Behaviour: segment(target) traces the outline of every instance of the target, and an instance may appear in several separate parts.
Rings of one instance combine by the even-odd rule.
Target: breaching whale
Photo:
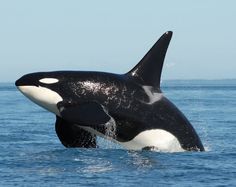
[[[164,96],[160,88],[160,82],[164,59],[173,33],[169,31],[162,35],[154,45],[135,67],[127,73],[123,74],[117,74],[101,72],[81,71],[66,71],[44,72],[33,73],[25,75],[15,82],[18,88],[24,95],[37,104],[56,115],[55,129],[58,136],[63,145],[67,147],[86,147],[84,148],[96,147],[96,136],[104,137],[121,144],[128,149],[137,150],[154,148],[161,151],[204,151],[204,148],[196,132],[188,120],[178,108]]]

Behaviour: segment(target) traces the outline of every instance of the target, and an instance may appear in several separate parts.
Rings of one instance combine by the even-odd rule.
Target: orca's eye
[[[40,79],[39,82],[46,84],[53,84],[59,82],[59,80],[55,78],[42,78],[44,79]]]

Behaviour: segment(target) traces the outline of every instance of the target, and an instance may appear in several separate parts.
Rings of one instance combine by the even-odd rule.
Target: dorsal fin
[[[169,32],[164,33],[143,58],[141,60],[132,70],[127,73],[130,76],[134,77],[136,80],[141,81],[141,85],[142,84],[159,88],[160,86],[160,82],[162,69],[167,49],[172,36],[172,31],[167,31]]]

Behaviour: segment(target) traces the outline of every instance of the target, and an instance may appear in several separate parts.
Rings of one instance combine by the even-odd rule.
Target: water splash
[[[97,137],[98,143],[100,148],[109,149],[118,149],[122,148],[119,144],[115,143],[116,135],[116,123],[114,119],[110,116],[111,119],[105,124],[104,125],[105,130],[105,134],[104,138],[100,137]]]
[[[110,116],[110,120],[104,125],[105,129],[105,137],[107,137],[109,139],[116,139],[116,123],[114,119],[109,115]]]

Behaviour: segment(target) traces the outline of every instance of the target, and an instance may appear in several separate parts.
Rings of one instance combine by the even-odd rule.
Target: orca
[[[96,137],[100,136],[120,144],[128,149],[135,150],[145,150],[154,149],[173,152],[178,151],[204,151],[203,145],[199,137],[191,124],[181,111],[169,100],[165,97],[160,87],[161,74],[166,53],[173,33],[169,31],[162,35],[154,45],[134,68],[125,74],[118,74],[102,72],[88,71],[68,71],[38,72],[25,75],[14,83],[24,95],[37,104],[56,115],[55,130],[62,144],[66,147],[76,147],[93,148],[97,147],[97,142]]]

